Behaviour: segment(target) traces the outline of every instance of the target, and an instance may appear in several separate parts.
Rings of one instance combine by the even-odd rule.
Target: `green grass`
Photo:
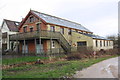
[[[38,65],[26,65],[19,67],[9,69],[3,70],[3,78],[60,78],[64,76],[70,76],[76,72],[74,71],[81,70],[84,68],[91,66],[91,65],[99,62],[109,58],[115,57],[117,56],[108,56],[108,57],[93,59],[85,59],[81,60],[67,61],[60,61],[53,63],[46,64],[40,65],[36,64]]]
[[[38,59],[48,59],[48,57],[44,57],[34,56],[26,56],[17,58],[8,59],[4,59],[2,60],[2,64],[6,65],[11,64],[21,63],[25,62],[36,61]]]

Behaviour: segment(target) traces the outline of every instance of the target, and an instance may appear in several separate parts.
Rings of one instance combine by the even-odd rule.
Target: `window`
[[[80,46],[86,46],[87,45],[86,41],[82,41],[84,42],[77,42],[77,43],[78,48]]]
[[[108,45],[108,40],[107,42],[107,47]]]
[[[109,46],[111,46],[110,40],[109,42]]]
[[[70,29],[68,29],[68,35],[71,35],[72,34],[72,30]]]
[[[34,21],[34,17],[30,17],[30,22],[33,22]]]
[[[30,27],[30,32],[33,32],[33,27]]]
[[[105,45],[105,39],[104,41],[104,47]]]
[[[26,26],[24,27],[23,28],[23,32],[27,32],[27,26]]]
[[[50,27],[50,31],[55,32],[55,28],[56,27],[52,26]]]
[[[38,32],[40,28],[40,24],[36,24],[36,28]]]
[[[96,39],[96,48],[98,45],[98,41]]]
[[[56,42],[52,41],[52,48],[55,48],[55,43]]]
[[[64,34],[64,28],[60,28],[61,35],[62,34]]]
[[[102,41],[100,41],[100,47],[102,47]]]

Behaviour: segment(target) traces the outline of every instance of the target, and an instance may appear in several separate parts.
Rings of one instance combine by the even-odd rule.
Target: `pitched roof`
[[[91,34],[79,33],[87,36],[88,36],[94,39],[99,39],[106,40],[110,40],[112,39],[108,39],[104,37],[93,34]]]
[[[48,23],[54,24],[67,27],[76,29],[85,31],[90,32],[92,32],[80,24],[78,23],[67,20],[53,16],[43,13],[32,10],[30,11],[35,14]]]
[[[10,31],[16,31],[14,32],[18,31],[18,29],[20,22],[10,20],[4,19],[4,23],[5,21]]]

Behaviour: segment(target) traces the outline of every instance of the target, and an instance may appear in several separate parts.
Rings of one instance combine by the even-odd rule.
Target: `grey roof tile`
[[[8,26],[8,29],[9,27],[10,31],[14,31],[17,32],[18,31],[18,27],[20,23],[20,22],[8,20],[6,19],[4,19],[4,20]]]

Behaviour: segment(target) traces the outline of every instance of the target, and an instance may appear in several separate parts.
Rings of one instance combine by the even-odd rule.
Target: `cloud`
[[[41,12],[49,14],[63,18],[65,18],[72,21],[80,23],[87,28],[99,35],[106,35],[116,33],[117,23],[116,24],[117,18],[117,4],[118,0],[0,0],[0,16],[0,24],[2,23],[2,19],[5,19],[3,18],[19,21],[23,20],[21,19],[26,16],[30,9],[36,10]]]

